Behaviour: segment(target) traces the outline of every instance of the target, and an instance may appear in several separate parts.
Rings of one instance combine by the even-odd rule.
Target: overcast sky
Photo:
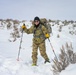
[[[14,19],[25,20],[23,19],[28,20],[32,19],[36,16],[39,16],[41,18],[46,17],[44,18],[51,19],[57,20],[55,19],[63,20],[67,19],[68,20],[76,20],[76,0],[0,0],[0,18],[7,19],[5,18],[10,18]]]

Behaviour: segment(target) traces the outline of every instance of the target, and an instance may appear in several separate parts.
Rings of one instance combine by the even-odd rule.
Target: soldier
[[[39,48],[41,56],[45,59],[45,62],[43,63],[49,62],[50,63],[49,59],[46,53],[45,39],[49,38],[50,37],[50,33],[49,35],[47,28],[45,26],[41,25],[39,17],[35,17],[34,20],[34,25],[31,26],[31,28],[27,29],[26,26],[23,25],[22,28],[27,34],[32,34],[33,32],[33,43],[32,56],[33,63],[32,66],[36,66],[37,65],[37,61],[38,49]]]

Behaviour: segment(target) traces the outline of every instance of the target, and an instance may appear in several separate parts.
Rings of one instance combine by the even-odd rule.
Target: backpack
[[[52,29],[50,24],[49,24],[45,18],[41,19],[40,18],[40,23],[47,28],[49,33],[52,33]]]

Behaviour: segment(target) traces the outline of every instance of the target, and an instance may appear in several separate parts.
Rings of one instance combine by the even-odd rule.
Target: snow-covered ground
[[[10,38],[10,34],[11,30],[7,30],[5,26],[4,30],[3,28],[0,28],[0,75],[53,75],[52,70],[51,72],[52,66],[51,68],[52,63],[53,62],[44,64],[44,60],[41,56],[39,52],[38,53],[38,66],[35,67],[31,66],[32,62],[31,56],[32,52],[32,41],[33,35],[31,34],[27,35],[26,33],[23,34],[22,45],[20,56],[20,61],[17,61],[17,57],[20,43],[20,38],[16,39],[18,40],[14,42],[9,42],[8,39]],[[71,25],[65,26],[62,28],[62,32],[58,32],[58,27],[59,26],[56,25],[52,26],[52,30],[53,34],[52,33],[50,39],[55,51],[57,56],[59,56],[57,55],[61,52],[60,51],[61,46],[66,44],[67,41],[69,44],[72,43],[74,51],[75,53],[76,51],[76,35],[73,35],[69,34],[69,29],[67,28]],[[59,74],[62,75],[75,75],[76,71],[76,64],[71,64],[73,65],[69,65],[66,69],[66,70],[63,71]],[[50,61],[54,58],[54,55],[51,48],[48,40],[46,40],[46,46],[48,57],[49,55]],[[30,22],[26,22],[26,25],[29,25],[28,28],[32,25],[31,24]],[[60,38],[57,38],[58,33],[60,36]]]

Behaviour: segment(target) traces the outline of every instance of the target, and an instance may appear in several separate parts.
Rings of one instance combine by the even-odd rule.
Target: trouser
[[[33,64],[37,64],[37,61],[38,49],[39,48],[41,56],[46,60],[50,60],[49,59],[46,53],[45,41],[39,44],[33,43],[33,45],[32,56]]]

